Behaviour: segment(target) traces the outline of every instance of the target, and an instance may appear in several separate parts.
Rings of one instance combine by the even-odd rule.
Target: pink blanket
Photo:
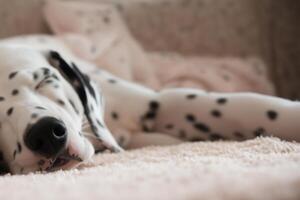
[[[100,154],[94,157],[95,162],[91,163],[80,170],[75,169],[66,171],[59,171],[52,173],[11,176],[7,175],[0,179],[0,200],[12,200],[16,199],[29,200],[37,199],[62,200],[80,200],[84,199],[93,200],[107,199],[112,200],[164,200],[168,199],[175,200],[256,200],[300,200],[300,174],[299,170],[300,162],[300,145],[296,143],[285,142],[274,138],[256,138],[258,139],[242,142],[210,142],[188,143],[167,147],[150,147],[120,154]]]
[[[44,11],[46,19],[50,27],[57,36],[62,39],[75,55],[94,63],[106,70],[122,78],[140,83],[155,89],[159,89],[169,87],[190,87],[203,89],[208,91],[229,92],[235,92],[248,91],[274,95],[274,88],[267,75],[268,74],[264,63],[257,58],[247,58],[243,59],[239,58],[195,57],[187,57],[181,56],[175,53],[157,52],[145,52],[143,49],[130,33],[116,9],[112,5],[101,3],[67,2],[60,2],[54,1],[47,4]]]

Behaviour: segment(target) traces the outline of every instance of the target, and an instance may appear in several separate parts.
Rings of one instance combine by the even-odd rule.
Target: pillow
[[[44,11],[45,18],[54,34],[61,38],[72,51],[78,56],[91,62],[115,75],[127,80],[136,81],[150,87],[155,88],[158,82],[155,77],[152,69],[143,49],[131,35],[124,22],[118,13],[116,8],[112,4],[70,1],[49,1],[45,4]]]

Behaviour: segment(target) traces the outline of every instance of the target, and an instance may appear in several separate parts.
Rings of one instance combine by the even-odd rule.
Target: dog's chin
[[[47,166],[44,166],[42,170],[48,172],[56,171],[61,169],[64,170],[73,168],[77,166],[81,163],[85,161],[90,160],[93,154],[94,154],[94,150],[91,144],[89,143],[85,143],[85,148],[81,149],[81,151],[78,150],[81,148],[72,148],[72,144],[64,151],[55,158],[49,159],[46,165]]]
[[[68,159],[61,157],[59,157],[55,159],[55,161],[45,168],[43,171],[47,172],[51,172],[59,170],[66,170],[71,169],[79,165],[82,161],[70,159]]]
[[[48,165],[42,170],[48,172],[56,171],[61,169],[63,170],[70,169],[75,167],[80,163],[84,161],[79,157],[74,155],[71,155],[67,153],[60,154],[57,158],[49,160]]]
[[[60,170],[66,170],[71,169],[76,167],[85,161],[77,157],[66,157],[64,154],[63,156],[60,156],[56,157],[58,158],[45,160],[43,165],[35,165],[37,164],[26,166],[20,166],[16,165],[10,168],[11,169],[7,168],[8,170],[4,172],[1,173],[3,174],[7,173],[18,174],[26,174],[38,172],[44,173],[45,172],[52,172]]]
[[[80,164],[91,160],[91,159],[94,154],[94,148],[91,143],[86,140],[80,144],[83,144],[78,146],[78,143],[72,143],[68,145],[66,149],[54,158],[44,158],[39,156],[37,157],[28,157],[25,159],[25,156],[23,159],[27,160],[27,161],[32,160],[32,162],[29,162],[25,165],[20,165],[17,163],[12,164],[14,165],[9,166],[9,170],[4,173],[21,174],[25,174],[37,172],[52,172],[60,170],[66,170],[71,169],[76,167]],[[19,161],[19,163],[25,164],[24,162]]]

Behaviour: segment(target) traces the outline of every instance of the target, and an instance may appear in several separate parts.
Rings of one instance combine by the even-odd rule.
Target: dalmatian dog
[[[62,44],[52,36],[45,36],[49,42],[42,44],[38,43],[35,37],[31,36],[26,39],[22,38],[5,39],[0,42],[0,120],[1,124],[0,135],[0,146],[2,167],[6,166],[8,171],[14,174],[19,174],[40,171],[54,171],[60,169],[69,169],[89,160],[96,153],[108,149],[114,152],[120,152],[131,143],[135,143],[137,147],[149,144],[175,143],[179,141],[224,140],[243,140],[265,135],[271,135],[287,140],[300,141],[300,125],[299,121],[300,103],[280,98],[251,93],[216,93],[187,88],[169,89],[158,91],[118,78],[96,66],[76,57]],[[158,137],[158,133],[162,134],[166,137]]]

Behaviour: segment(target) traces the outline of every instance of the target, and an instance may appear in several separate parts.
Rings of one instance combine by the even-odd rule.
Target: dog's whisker
[[[81,126],[83,127],[81,128],[86,128],[90,127],[90,124],[85,124]]]
[[[85,118],[83,118],[82,121],[82,123],[88,123],[88,120]]]
[[[90,124],[87,122],[81,124],[84,126]]]
[[[91,125],[88,123],[84,123],[83,122],[82,127]]]
[[[99,137],[96,136],[86,132],[82,132],[82,135],[86,136],[87,137],[88,137],[99,140]]]
[[[83,124],[82,127],[82,129],[89,128],[90,128],[90,124]]]
[[[87,127],[82,127],[82,130],[89,130],[90,128],[90,126],[85,126]]]

